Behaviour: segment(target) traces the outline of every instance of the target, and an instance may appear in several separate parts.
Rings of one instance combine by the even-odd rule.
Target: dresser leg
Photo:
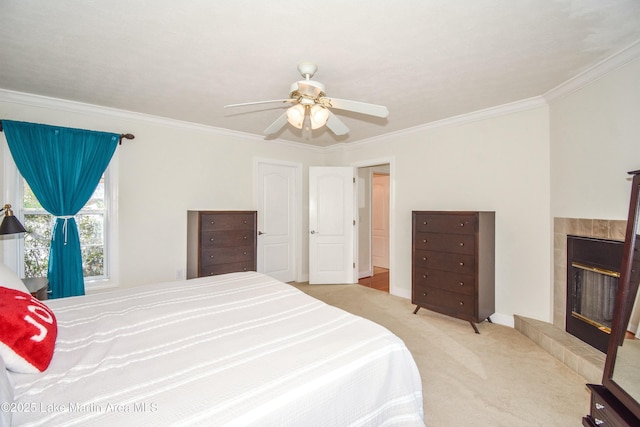
[[[471,321],[469,321],[470,324],[473,328],[476,334],[480,334],[479,329],[478,331],[476,324]]]
[[[414,314],[416,314],[420,308],[419,304],[417,307],[416,305],[416,308],[413,313]]]
[[[489,323],[493,323],[490,317],[491,316],[487,317],[486,319]]]

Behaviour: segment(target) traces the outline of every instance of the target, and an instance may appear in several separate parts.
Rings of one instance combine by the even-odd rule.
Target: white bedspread
[[[146,286],[93,295],[49,301],[57,317],[59,329],[54,357],[48,370],[41,374],[14,374],[16,402],[13,424],[22,426],[87,425],[116,426],[244,425],[263,426],[342,426],[423,425],[421,381],[414,360],[401,340],[381,326],[316,300],[293,287],[257,273],[234,273],[227,275]]]

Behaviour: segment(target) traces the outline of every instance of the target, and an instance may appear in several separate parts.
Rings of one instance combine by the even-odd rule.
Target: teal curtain
[[[120,138],[118,134],[100,132],[21,122],[2,120],[2,124],[11,153],[18,169],[31,188],[44,209],[56,217],[50,246],[48,274],[50,297],[55,298],[84,295],[84,283],[81,252],[78,231],[74,216],[86,203],[92,195],[112,157]]]

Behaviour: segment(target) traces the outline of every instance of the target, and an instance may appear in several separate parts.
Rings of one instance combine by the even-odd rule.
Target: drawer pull
[[[428,223],[429,222],[425,221],[424,220],[423,225],[427,225]]]
[[[210,255],[210,259],[214,259],[214,255]]]
[[[460,281],[459,284],[461,287],[464,286],[464,282],[462,281]]]
[[[605,408],[605,406],[597,402],[595,403],[595,407],[597,410],[601,410]]]
[[[459,245],[460,247],[464,247],[464,242],[460,242]]]
[[[464,306],[464,302],[462,301],[460,301],[459,304],[460,306]]]
[[[427,243],[427,239],[423,239],[423,243],[427,244],[425,243]]]
[[[459,264],[460,266],[464,266],[464,262],[460,262]]]
[[[215,239],[214,238],[210,238],[210,240],[212,243]]]
[[[596,419],[594,420],[596,425],[600,425],[604,424],[604,421],[598,418],[594,418]]]
[[[244,237],[243,235],[243,239],[246,240],[247,238],[246,234]]]
[[[460,223],[460,227],[464,227],[466,225],[464,223]]]
[[[427,293],[425,292],[424,291],[422,295],[424,296],[427,296]]]
[[[426,256],[422,258],[423,261],[427,261],[427,257]]]
[[[216,224],[214,223],[216,222],[212,220],[210,223],[212,225]]]
[[[247,255],[247,252],[245,251],[244,250],[243,255]]]
[[[423,278],[426,279],[428,278],[428,274],[426,272],[424,275],[423,273]]]
[[[243,224],[247,224],[247,220],[245,220],[244,219]]]

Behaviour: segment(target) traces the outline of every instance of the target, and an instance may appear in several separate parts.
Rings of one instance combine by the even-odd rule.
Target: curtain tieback
[[[67,227],[68,219],[74,218],[73,214],[69,216],[57,216],[56,219],[60,219],[64,220],[62,230],[64,234],[64,245],[67,245]],[[55,234],[54,237],[55,239]]]

